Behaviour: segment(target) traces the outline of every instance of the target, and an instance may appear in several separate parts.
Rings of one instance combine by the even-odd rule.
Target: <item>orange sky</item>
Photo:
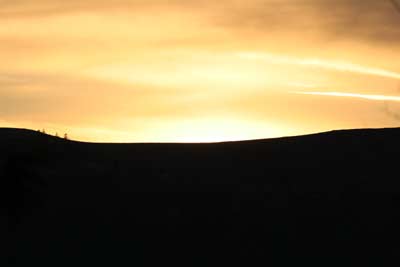
[[[0,0],[0,127],[44,128],[50,133],[69,133],[72,139],[107,142],[200,142],[264,138],[309,133],[335,129],[369,127],[392,127],[400,125],[400,15],[389,1],[364,0],[222,0],[218,1],[162,0],[135,1],[75,0],[66,1],[46,0]]]

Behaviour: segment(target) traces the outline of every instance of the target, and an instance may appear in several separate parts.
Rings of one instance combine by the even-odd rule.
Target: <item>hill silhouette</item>
[[[6,242],[2,242],[3,266],[64,266],[81,265],[94,266],[99,264],[113,266],[161,266],[169,264],[176,266],[289,266],[305,264],[309,266],[383,266],[397,260],[400,249],[400,185],[399,176],[400,128],[347,130],[293,137],[237,142],[202,144],[104,144],[76,142],[54,137],[30,130],[2,128],[0,132],[0,183],[2,210],[2,227]]]

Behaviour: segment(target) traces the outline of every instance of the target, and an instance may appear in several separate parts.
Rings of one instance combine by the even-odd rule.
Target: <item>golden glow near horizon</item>
[[[339,1],[313,0],[223,0],[219,1],[163,0],[134,1],[76,0],[65,1],[47,0],[0,1],[0,127],[45,128],[48,133],[69,133],[72,139],[105,142],[212,142],[275,137],[347,128],[399,126],[400,102],[400,16],[389,1],[366,1],[361,4],[358,0]]]

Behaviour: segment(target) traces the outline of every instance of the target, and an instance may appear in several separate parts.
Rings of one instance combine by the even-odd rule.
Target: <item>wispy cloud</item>
[[[294,65],[305,66],[319,68],[344,72],[348,72],[366,75],[378,76],[383,77],[396,79],[400,79],[400,73],[394,71],[378,68],[367,66],[360,65],[355,63],[343,61],[335,61],[323,59],[313,58],[300,58],[284,56],[275,55],[264,53],[243,52],[238,54],[240,57],[245,58],[252,60],[258,60],[273,63]]]
[[[334,92],[293,92],[291,93],[306,95],[330,96],[335,97],[341,97],[358,98],[370,100],[379,101],[393,101],[400,102],[400,96],[379,95],[371,94],[362,94],[354,93]]]
[[[400,3],[395,0],[390,0],[396,10],[400,12]]]

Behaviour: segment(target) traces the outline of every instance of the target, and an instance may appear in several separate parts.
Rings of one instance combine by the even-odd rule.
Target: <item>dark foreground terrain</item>
[[[0,129],[1,257],[0,266],[221,266],[392,266],[398,266],[400,257],[400,177],[399,173],[400,129],[388,129],[337,131],[300,137],[213,144],[93,144],[68,141],[28,130],[14,129]]]

